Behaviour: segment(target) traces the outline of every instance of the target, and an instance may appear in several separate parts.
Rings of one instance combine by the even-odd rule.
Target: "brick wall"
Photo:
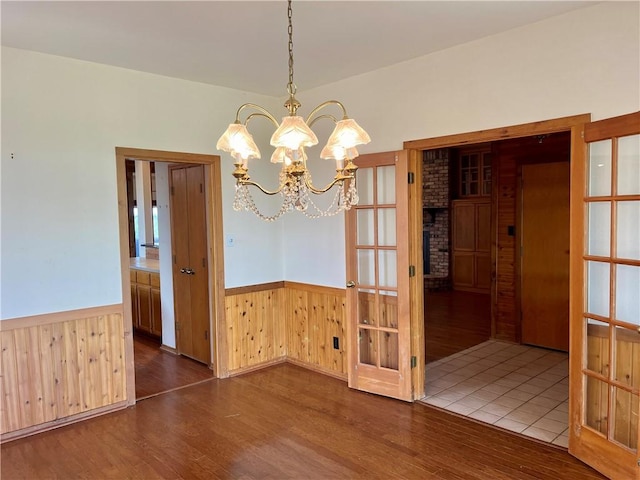
[[[430,270],[429,274],[425,274],[425,287],[429,290],[450,288],[449,267],[449,253],[450,247],[449,230],[449,207],[451,198],[449,173],[450,149],[435,149],[424,152],[423,163],[423,230],[428,232],[429,238],[429,260]]]

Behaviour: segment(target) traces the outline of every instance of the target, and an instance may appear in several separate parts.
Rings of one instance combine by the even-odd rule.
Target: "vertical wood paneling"
[[[17,430],[23,423],[22,419],[23,413],[20,404],[18,386],[17,363],[17,357],[15,339],[12,331],[4,331],[0,333],[2,345],[2,401],[3,421],[2,430]]]
[[[346,293],[334,288],[327,288],[294,284],[287,284],[286,290],[287,319],[286,323],[287,331],[287,357],[295,361],[303,362],[318,370],[343,376],[347,375],[346,348],[346,331],[345,327],[346,315]],[[339,349],[335,349],[333,342],[334,337],[338,338]]]
[[[285,341],[284,317],[282,310],[283,299],[284,293],[279,289],[269,289],[225,296],[225,314],[229,347],[228,367],[230,371],[235,371],[284,357],[286,354]]]
[[[124,342],[122,315],[118,313],[73,320],[66,320],[3,330],[0,335],[2,347],[2,434],[57,420],[124,400],[125,385]]]
[[[57,413],[55,381],[55,376],[54,372],[55,366],[53,355],[53,342],[54,340],[52,332],[53,330],[52,325],[44,325],[39,330],[39,344],[38,348],[40,355],[39,362],[42,367],[43,407],[44,422],[55,420]]]
[[[515,156],[500,153],[495,163],[498,169],[497,175],[498,189],[496,200],[497,218],[496,288],[497,294],[497,302],[495,306],[495,338],[510,341],[517,341],[516,322],[516,289],[515,266],[515,235],[510,235],[509,226],[516,226],[516,179],[517,172]]]
[[[346,331],[344,327],[346,294],[339,289],[286,282],[276,288],[261,289],[252,287],[227,294],[225,300],[227,331],[229,372],[237,372],[263,364],[285,359],[341,377],[346,376]],[[339,349],[334,349],[334,337],[338,338]]]

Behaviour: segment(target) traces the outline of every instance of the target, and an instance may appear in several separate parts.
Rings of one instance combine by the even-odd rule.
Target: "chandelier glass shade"
[[[314,108],[306,119],[296,114],[300,104],[295,97],[296,89],[293,79],[292,0],[288,0],[289,71],[288,98],[284,105],[288,112],[280,122],[263,107],[251,103],[241,104],[236,113],[236,117],[217,142],[216,148],[233,156],[235,169],[232,175],[236,178],[234,209],[251,211],[263,220],[273,221],[290,211],[297,210],[312,218],[335,215],[358,203],[355,175],[358,167],[352,162],[358,155],[357,146],[370,143],[370,137],[353,119],[349,118],[343,104],[335,100],[326,101]],[[261,154],[247,127],[253,118],[265,118],[274,125],[275,129],[269,144],[275,148],[270,162],[282,164],[278,187],[274,190],[267,190],[249,177],[249,160],[260,159]],[[311,128],[319,120],[330,120],[336,125],[320,153],[320,158],[336,161],[336,173],[332,181],[321,187],[314,186],[311,175],[307,167],[307,154],[305,149],[319,144],[318,138]],[[250,186],[267,195],[280,195],[283,201],[278,211],[272,215],[265,215],[257,207],[252,197]],[[334,198],[328,208],[320,208],[312,201],[312,196],[329,192],[336,186]],[[331,106],[341,114],[338,118],[324,110]]]

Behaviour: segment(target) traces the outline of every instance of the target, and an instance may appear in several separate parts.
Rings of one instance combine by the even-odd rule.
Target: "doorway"
[[[448,278],[434,280],[425,268],[425,319],[426,403],[564,447],[568,446],[568,323],[569,175],[570,136],[567,131],[543,135],[535,135],[424,151],[423,205],[429,214],[425,229],[438,224],[438,214],[448,218],[450,226],[442,251],[450,252]],[[551,322],[564,341],[553,343],[544,338],[536,338],[525,328],[523,311],[541,297],[548,301],[546,292],[540,293],[540,283],[553,286],[558,301],[547,307],[556,314]],[[561,244],[559,255],[565,262],[554,260],[549,271],[530,271],[541,261],[533,256],[523,257],[523,244],[527,245],[529,254],[534,252],[531,241],[554,245]],[[433,157],[448,159],[448,179],[435,182],[428,175],[433,172]],[[443,183],[448,189],[448,208],[434,209],[429,189],[444,190]],[[541,185],[557,189],[557,195],[541,194],[550,204],[539,205]],[[565,281],[560,287],[551,282],[560,263]],[[431,245],[423,253],[432,257],[424,265],[438,262]],[[532,212],[542,214],[539,220],[532,235]],[[550,255],[545,249],[537,249],[537,255]],[[535,173],[541,179],[535,190]],[[551,225],[556,209],[560,213]],[[550,206],[554,212],[544,212]]]
[[[126,160],[136,160],[142,162],[156,162],[156,172],[162,165],[168,176],[168,165],[199,164],[203,172],[202,192],[206,200],[203,206],[203,214],[206,226],[204,237],[205,248],[208,254],[206,261],[208,298],[204,300],[207,326],[207,365],[202,367],[208,371],[208,378],[224,375],[225,363],[218,360],[224,357],[225,344],[217,340],[217,332],[224,332],[224,283],[221,209],[221,186],[219,156],[214,156],[116,147],[116,156],[120,226],[121,263],[125,320],[125,341],[127,373],[127,396],[130,404],[135,403],[136,381],[136,366],[140,366],[134,351],[141,357],[147,354],[140,354],[149,346],[134,342],[133,308],[132,297],[134,284],[130,272],[130,257],[126,183]],[[160,239],[159,272],[164,272],[163,279],[167,279],[168,294],[163,304],[164,310],[162,321],[161,346],[152,352],[157,360],[159,355],[181,361],[194,362],[181,356],[176,344],[175,313],[172,305],[175,301],[171,286],[173,282],[171,242],[165,247]],[[170,203],[167,192],[166,205],[167,210]],[[192,375],[184,375],[184,378],[194,379]]]

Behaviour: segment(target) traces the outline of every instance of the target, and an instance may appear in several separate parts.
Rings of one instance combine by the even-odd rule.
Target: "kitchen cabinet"
[[[161,302],[160,289],[160,273],[147,271],[131,268],[131,289],[132,307],[133,325],[135,329],[158,337],[162,336]]]

